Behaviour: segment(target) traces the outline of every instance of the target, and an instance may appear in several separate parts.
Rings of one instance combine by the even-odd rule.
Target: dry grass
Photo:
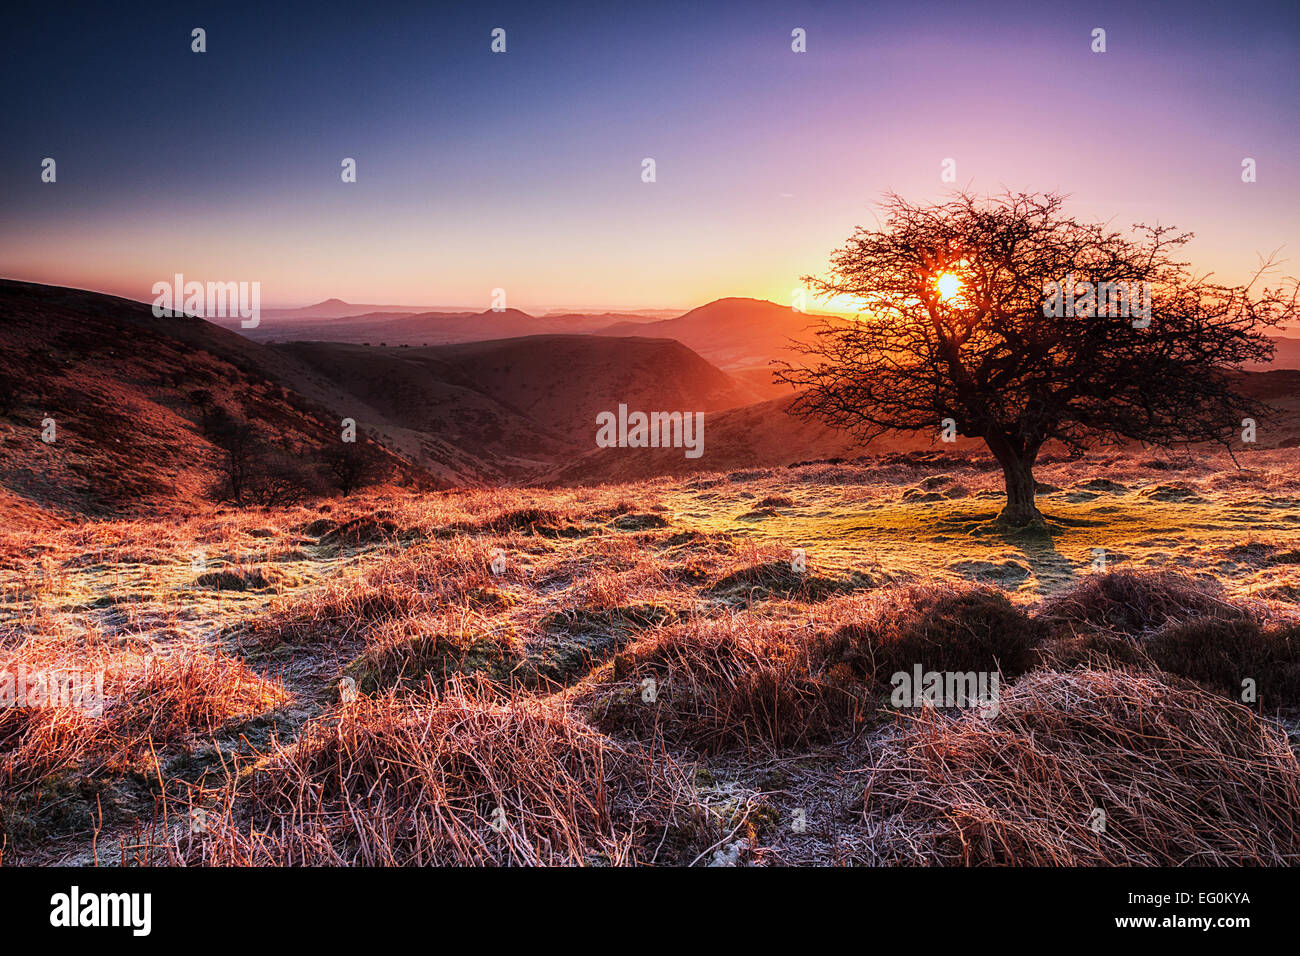
[[[404,618],[392,621],[376,629],[368,639],[366,648],[343,672],[352,677],[362,693],[371,694],[391,688],[418,686],[428,680],[439,686],[456,674],[484,673],[498,682],[506,682],[522,657],[517,641],[509,637],[478,633],[444,615]]]
[[[1242,618],[1247,612],[1228,601],[1221,583],[1207,578],[1196,578],[1174,571],[1153,571],[1143,572],[1121,570],[1103,574],[1088,575],[1078,587],[1045,601],[1042,614],[1046,621],[1076,629],[1102,630],[1121,635],[1135,636],[1158,627],[1169,621],[1198,617]]]
[[[492,548],[469,538],[436,545],[421,543],[401,551],[383,555],[326,582],[322,588],[304,595],[294,594],[272,603],[266,612],[246,624],[241,636],[256,646],[328,644],[341,645],[364,636],[371,629],[391,621],[432,613],[449,606],[504,605],[510,600],[497,588],[503,580],[491,575]],[[506,582],[518,577],[507,573]]]
[[[1170,623],[1156,632],[1142,644],[1142,649],[1150,660],[1162,670],[1188,678],[1229,698],[1241,700],[1249,687],[1254,692],[1248,699],[1270,709],[1300,707],[1300,626],[1289,624],[1265,626],[1249,618],[1225,619],[1209,617]]]
[[[1035,650],[1042,638],[1042,629],[1022,608],[1012,603],[1003,593],[989,589],[915,585],[889,591],[868,603],[832,636],[828,657],[858,678],[882,689],[896,672],[910,672],[918,663],[924,671],[947,671],[999,673],[1013,679],[1037,662]]]
[[[868,813],[904,816],[909,826],[896,837],[895,862],[973,865],[1290,865],[1300,861],[1300,767],[1283,733],[1245,708],[1189,686],[1172,685],[1152,675],[1086,669],[1069,672],[1036,672],[1020,680],[1002,699],[997,719],[927,713],[908,724],[898,745],[871,774],[865,801]]]
[[[1185,862],[1277,860],[1293,838],[1281,726],[1293,726],[1299,702],[1295,630],[1300,620],[1300,485],[1293,452],[1252,455],[1251,472],[1225,471],[1221,462],[1117,457],[1043,465],[1050,536],[1010,538],[989,525],[1000,504],[996,472],[960,455],[911,455],[596,488],[475,490],[427,495],[383,488],[341,501],[98,522],[72,521],[0,527],[0,658],[47,669],[103,670],[108,703],[102,719],[67,709],[0,709],[0,810],[3,862],[50,863],[113,859],[218,863],[595,863],[980,861]],[[1001,673],[1004,712],[989,723],[955,711],[907,718],[888,704],[892,673],[923,670]],[[884,816],[859,814],[864,765],[918,774]],[[1094,790],[1120,807],[1108,844],[1066,823]],[[797,840],[778,821],[800,805],[832,815]],[[209,834],[187,835],[183,811],[191,801],[209,809]],[[1127,798],[1123,775],[1131,772],[1151,813]],[[351,676],[363,696],[341,705],[340,680]],[[486,822],[499,804],[512,824],[499,834]],[[1240,704],[1242,679],[1256,680],[1259,702]],[[807,573],[791,570],[792,548],[806,549]],[[957,774],[944,785],[915,782],[947,769]],[[1203,821],[1189,800],[1194,789],[1209,801]],[[1117,571],[1091,571],[1097,547]],[[1261,778],[1253,804],[1241,787]]]
[[[705,832],[702,817],[680,772],[669,761],[614,744],[553,702],[526,698],[505,704],[470,683],[453,680],[441,696],[361,698],[311,722],[293,744],[271,754],[229,793],[220,795],[228,816],[215,820],[203,838],[187,837],[176,851],[187,862],[214,865],[621,865],[677,861]]]
[[[1001,595],[984,589],[954,590],[945,587],[914,585],[819,605],[817,614],[799,622],[783,618],[760,620],[734,612],[712,620],[697,619],[653,633],[616,659],[579,697],[599,726],[643,736],[658,734],[679,745],[714,753],[736,748],[781,750],[853,734],[878,718],[893,674],[921,665],[924,670],[982,671],[1017,676],[1034,663],[1039,630],[1026,614]],[[645,681],[654,681],[654,703],[644,701]]]
[[[219,653],[189,649],[163,655],[110,647],[101,642],[88,643],[77,652],[32,640],[0,662],[0,672],[56,675],[77,672],[102,675],[103,711],[98,716],[83,706],[0,707],[0,784],[8,791],[33,786],[47,776],[74,768],[86,774],[122,768],[150,753],[151,748],[210,735],[226,727],[284,706],[291,696],[279,682],[255,674],[244,662]]]
[[[663,736],[675,744],[707,752],[789,747],[853,731],[874,709],[860,682],[842,680],[826,670],[825,643],[807,626],[781,622],[756,622],[731,614],[718,620],[692,622],[660,631],[638,642],[629,652],[614,659],[607,681],[595,682],[577,697],[595,724],[607,730],[646,737]]]

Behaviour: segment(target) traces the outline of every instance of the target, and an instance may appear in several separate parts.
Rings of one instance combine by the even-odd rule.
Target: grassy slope
[[[0,280],[0,378],[15,397],[0,418],[0,502],[9,510],[30,511],[33,504],[67,512],[128,514],[143,506],[202,501],[218,476],[218,452],[197,427],[200,413],[188,397],[194,390],[208,390],[214,403],[253,425],[262,436],[300,457],[337,442],[341,414],[330,406],[337,395],[308,387],[298,392],[291,384],[308,378],[304,370],[269,349],[194,318],[155,318],[147,306],[110,296]],[[374,460],[408,478],[417,478],[418,470],[378,449],[368,448]],[[56,422],[56,441],[41,441],[44,419]]]
[[[1093,548],[1105,548],[1111,567],[1181,570],[1215,576],[1234,600],[1253,600],[1268,619],[1295,619],[1300,598],[1300,452],[1258,452],[1245,473],[1205,458],[1179,465],[1147,456],[1045,466],[1041,473],[1053,538],[1017,540],[987,533],[982,522],[997,509],[995,476],[968,464],[896,461],[875,466],[822,465],[589,489],[374,495],[312,508],[263,511],[214,510],[167,520],[72,523],[33,539],[29,529],[10,527],[3,541],[4,650],[24,660],[103,663],[113,676],[115,719],[75,760],[52,728],[21,753],[0,726],[7,861],[86,861],[99,812],[98,858],[115,862],[125,841],[226,863],[249,851],[232,832],[199,848],[153,819],[161,798],[179,820],[193,801],[220,817],[225,774],[262,752],[275,764],[275,740],[292,741],[319,715],[336,715],[339,677],[356,674],[412,702],[425,672],[480,671],[512,685],[514,698],[580,708],[637,707],[639,668],[653,666],[665,638],[684,626],[694,648],[716,639],[758,641],[772,660],[870,612],[874,600],[894,609],[898,586],[991,583],[1025,607],[1092,574]],[[734,829],[725,849],[755,861],[829,862],[890,860],[892,817],[861,817],[861,768],[890,753],[896,727],[888,722],[867,733],[804,741],[764,756],[734,745],[703,754],[666,734],[685,789],[672,798],[702,807],[705,821],[687,835],[674,823],[666,862],[689,862]],[[650,852],[630,835],[601,832],[589,840],[607,858],[633,859]],[[634,748],[637,737],[616,721],[565,739]],[[796,836],[779,822],[799,807],[818,823],[813,833]],[[794,583],[785,569],[793,546],[807,549],[810,576]],[[171,694],[144,693],[159,662],[172,662]],[[50,759],[53,769],[31,776],[33,754]],[[546,714],[533,713],[520,733],[537,734]],[[507,556],[503,575],[488,570],[497,547]],[[1124,486],[1091,483],[1100,474],[1123,477]]]

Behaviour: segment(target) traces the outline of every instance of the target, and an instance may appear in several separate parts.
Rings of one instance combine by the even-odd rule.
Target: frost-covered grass
[[[1144,453],[1045,463],[1038,472],[1048,533],[1008,535],[991,522],[1001,506],[1000,475],[973,460],[938,456],[824,464],[582,489],[495,489],[420,495],[394,489],[289,509],[216,509],[119,521],[14,523],[0,531],[0,667],[103,671],[107,704],[102,718],[55,709],[0,709],[0,821],[3,862],[639,863],[983,861],[956,853],[942,805],[931,801],[908,816],[906,773],[934,772],[916,734],[992,747],[959,786],[991,781],[977,825],[1012,807],[1019,825],[1063,811],[996,774],[996,740],[962,714],[914,714],[889,707],[889,671],[910,666],[1000,671],[1025,716],[1025,693],[1055,694],[1091,667],[1090,694],[1113,687],[1185,710],[1220,700],[1193,742],[1209,771],[1264,759],[1271,778],[1263,803],[1234,803],[1248,787],[1223,796],[1216,838],[1187,849],[1199,861],[1293,860],[1297,769],[1285,737],[1295,706],[1300,580],[1300,451],[1247,454],[1243,471],[1212,455],[1179,462]],[[1031,834],[999,843],[992,858],[1176,861],[1174,842],[1082,847]],[[1099,768],[1130,766],[1127,729],[1057,749]],[[1266,851],[1220,817],[1239,811],[1251,827],[1279,826]],[[889,764],[889,800],[872,800],[867,769]],[[1249,707],[1231,697],[1246,677],[1265,690]],[[1262,720],[1261,754],[1243,752],[1250,720]],[[1127,718],[1100,698],[1092,712],[1119,728]],[[348,801],[369,808],[359,830]],[[791,569],[793,549],[804,550],[806,570]]]

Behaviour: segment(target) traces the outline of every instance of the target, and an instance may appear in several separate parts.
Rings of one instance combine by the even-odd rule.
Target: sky
[[[1300,3],[1172,3],[690,2],[545,4],[225,3],[8,5],[0,20],[0,276],[88,288],[150,302],[152,284],[181,272],[188,280],[261,282],[262,308],[298,306],[332,297],[363,303],[488,308],[498,287],[510,306],[528,309],[687,309],[729,294],[789,302],[802,274],[824,272],[829,254],[859,225],[874,225],[881,195],[892,189],[910,200],[943,199],[956,185],[979,192],[1057,189],[1070,195],[1072,213],[1121,226],[1160,222],[1197,233],[1184,252],[1196,268],[1236,282],[1276,248],[1291,275],[1300,271]],[[344,157],[357,160],[357,182],[340,180]],[[194,27],[206,29],[206,53],[190,51]],[[506,30],[506,53],[491,52],[492,29]],[[56,183],[40,181],[44,158],[56,159]],[[1106,53],[1091,52],[1093,29],[1106,30]],[[806,30],[806,53],[791,51],[793,29]],[[1256,160],[1256,182],[1240,180],[1245,157]],[[955,159],[955,184],[941,181],[942,162]],[[655,160],[655,182],[642,182],[643,159]]]

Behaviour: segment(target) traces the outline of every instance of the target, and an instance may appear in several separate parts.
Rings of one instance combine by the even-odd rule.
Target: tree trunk
[[[990,438],[985,441],[1003,468],[1007,501],[1005,506],[998,518],[998,523],[1013,527],[1043,523],[1043,517],[1036,507],[1036,481],[1033,475],[1033,466],[1037,453],[1037,448],[1020,451],[1007,440],[1000,438]]]

